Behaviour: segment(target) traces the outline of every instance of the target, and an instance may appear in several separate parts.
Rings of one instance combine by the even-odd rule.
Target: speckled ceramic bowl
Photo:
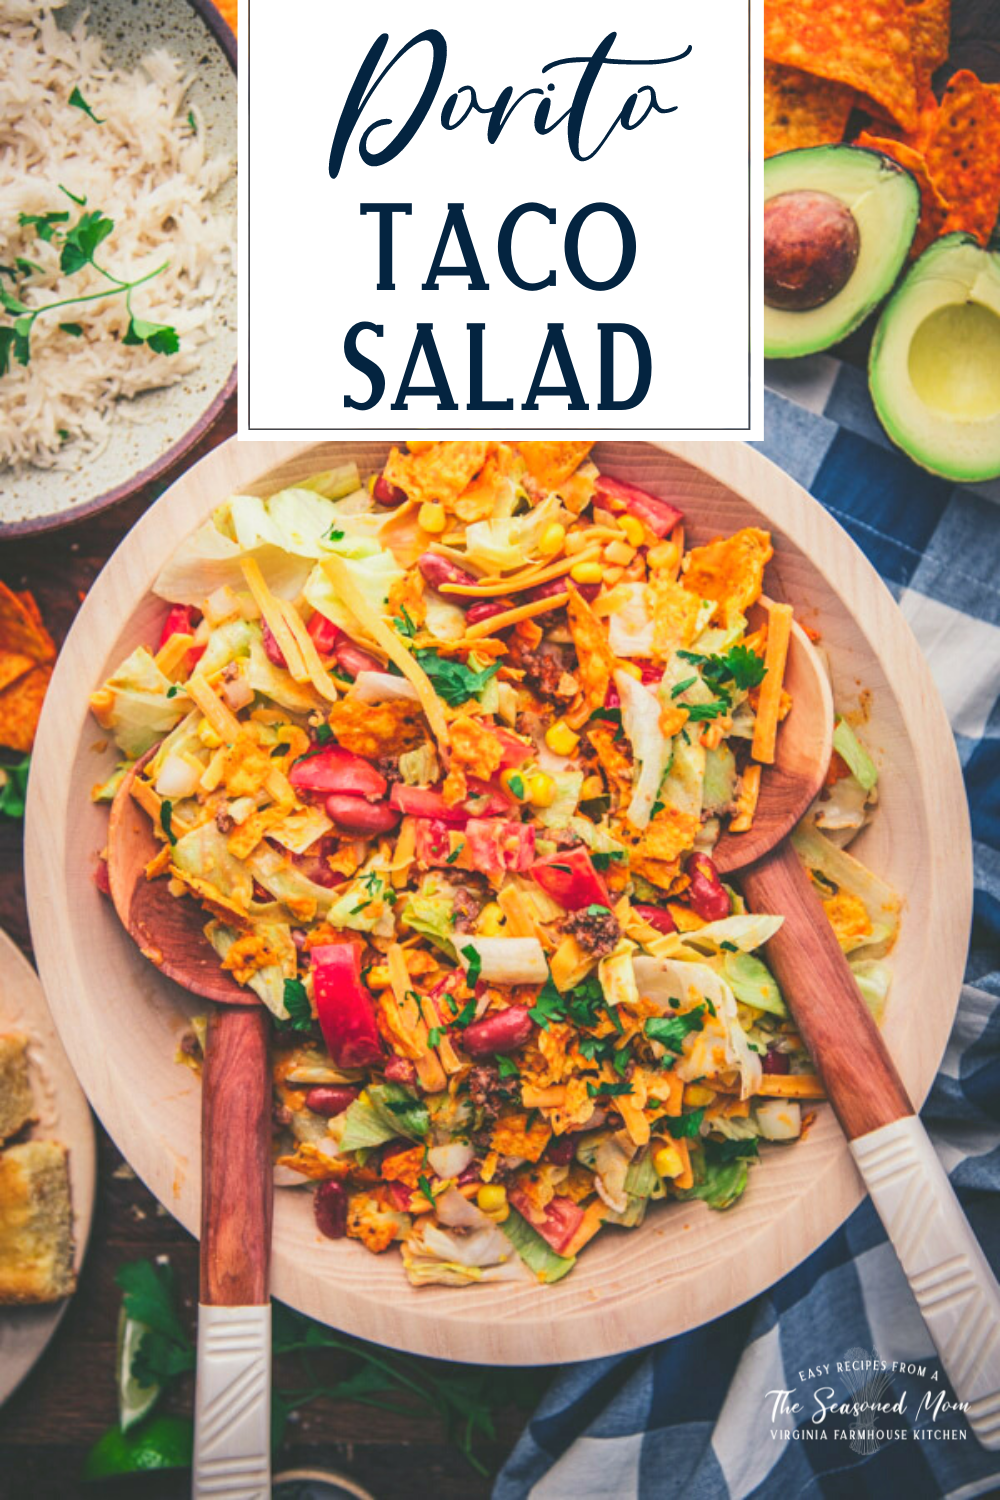
[[[0,469],[0,537],[49,529],[70,523],[122,500],[168,473],[212,426],[236,389],[236,279],[233,273],[221,303],[216,334],[203,348],[200,367],[178,385],[140,394],[129,405],[142,411],[143,421],[114,423],[107,448],[68,470],[45,470],[27,466]],[[209,149],[237,155],[236,39],[209,0],[71,0],[57,15],[60,26],[71,27],[86,9],[89,32],[102,38],[112,61],[131,68],[156,47],[167,48],[195,78],[189,94],[203,114]],[[221,190],[217,203],[235,212],[234,179]]]

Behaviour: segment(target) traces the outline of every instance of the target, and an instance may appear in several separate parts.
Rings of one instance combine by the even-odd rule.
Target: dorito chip
[[[571,585],[567,611],[568,623],[578,658],[577,677],[580,683],[580,691],[565,716],[567,723],[576,729],[585,722],[593,711],[603,705],[615,666],[615,659],[610,647],[604,626],[576,588]]]
[[[769,0],[765,8],[764,59],[806,71],[848,86],[871,98],[905,129],[913,129],[917,122],[917,97],[910,22],[904,0]]]
[[[514,454],[509,445],[497,444],[478,473],[464,489],[454,505],[455,514],[466,524],[493,517],[509,516],[513,513],[517,492],[513,476]]]
[[[45,694],[52,672],[50,666],[37,666],[0,692],[0,745],[22,753],[29,753],[32,748]]]
[[[541,491],[547,493],[569,478],[588,455],[594,442],[541,442],[525,441],[518,445],[529,472]]]
[[[36,664],[32,657],[0,648],[0,690],[4,689],[33,668]]]
[[[419,705],[405,699],[371,704],[348,698],[330,705],[328,720],[339,744],[346,749],[370,759],[389,753],[398,754],[415,747],[426,737]]]
[[[439,501],[449,509],[453,509],[456,501],[485,463],[491,445],[485,442],[442,442],[423,449],[417,453],[404,453],[393,447],[384,469],[384,476],[387,481],[403,490],[409,499],[417,503]]]
[[[760,596],[764,570],[773,553],[769,532],[754,528],[745,528],[728,538],[716,540],[706,546],[692,549],[688,556],[688,566],[681,579],[683,586],[701,599],[714,601],[717,607],[712,620],[723,625],[730,611],[745,612]]]
[[[907,11],[910,24],[914,61],[917,70],[929,75],[946,62],[949,54],[951,0],[907,0]]]
[[[941,102],[937,127],[927,149],[927,165],[930,176],[947,202],[949,211],[943,232],[959,230],[974,234],[984,246],[987,242],[1000,212],[1000,100],[995,92],[981,82],[974,73],[966,69],[956,73],[949,82]]]
[[[765,62],[765,104],[764,127],[765,157],[787,150],[838,143],[842,140],[856,95],[850,87],[777,63]]]
[[[914,175],[921,190],[921,214],[909,257],[914,260],[935,239],[941,234],[948,212],[948,207],[936,184],[931,180],[923,153],[903,141],[875,136],[865,131],[858,139],[857,144],[879,151],[895,160]]]
[[[39,664],[54,660],[56,653],[54,642],[42,623],[40,614],[31,594],[18,595],[0,581],[0,648],[19,654],[26,655]]]
[[[652,573],[647,590],[648,608],[653,620],[653,657],[658,660],[665,660],[676,648],[689,646],[694,636],[699,610],[699,599],[690,590],[661,570],[657,570]]]

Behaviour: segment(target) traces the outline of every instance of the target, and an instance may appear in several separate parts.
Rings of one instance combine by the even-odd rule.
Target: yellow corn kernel
[[[638,681],[642,681],[642,673],[640,667],[631,661],[625,660],[620,660],[616,665],[616,669],[624,672]]]
[[[505,925],[505,915],[498,903],[492,902],[485,905],[479,915],[476,925],[477,936],[502,936]]]
[[[647,563],[651,569],[673,569],[679,564],[679,549],[676,543],[667,541],[650,548],[647,554]]]
[[[555,522],[548,525],[543,532],[538,544],[538,552],[545,557],[551,557],[557,555],[563,548],[566,538],[566,529],[562,524]]]
[[[551,806],[555,798],[556,792],[556,786],[553,778],[543,772],[536,772],[529,777],[526,785],[527,799],[533,806],[543,808]]]
[[[499,779],[512,796],[522,801],[527,799],[527,793],[525,779],[515,767],[502,771]]]
[[[506,1189],[503,1185],[490,1183],[480,1187],[477,1193],[477,1207],[496,1222],[502,1222],[509,1216],[509,1208]]]
[[[715,1092],[706,1086],[694,1083],[685,1085],[684,1094],[684,1103],[696,1107],[702,1107],[711,1104],[715,1098]]]
[[[366,980],[370,989],[380,989],[388,987],[391,983],[391,976],[387,965],[374,965],[367,971]]]
[[[632,561],[635,555],[635,549],[626,543],[616,540],[607,544],[604,550],[604,555],[606,562],[626,568]]]
[[[600,562],[595,559],[576,564],[571,570],[570,575],[574,582],[581,584],[600,584],[604,575],[604,570]]]
[[[681,1156],[676,1146],[665,1143],[655,1150],[652,1157],[654,1169],[661,1178],[667,1177],[672,1178],[678,1176],[683,1170],[684,1164]]]
[[[558,720],[545,732],[545,740],[548,747],[554,754],[569,756],[573,754],[579,743],[579,737],[564,720]]]
[[[204,716],[199,723],[197,732],[200,742],[209,749],[218,749],[222,744],[222,738]]]
[[[629,542],[634,548],[641,545],[645,537],[645,529],[640,519],[630,514],[626,514],[618,518],[618,524]]]
[[[424,531],[432,533],[442,533],[447,525],[447,517],[443,505],[437,502],[426,502],[421,505],[418,516],[418,524]]]
[[[601,776],[595,774],[585,778],[580,789],[580,800],[585,801],[604,796],[604,783]]]

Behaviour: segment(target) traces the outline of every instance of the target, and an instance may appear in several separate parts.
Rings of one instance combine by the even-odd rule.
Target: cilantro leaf
[[[392,623],[399,635],[411,640],[417,633],[417,627],[405,605],[401,605],[399,616],[393,616]]]
[[[704,1142],[706,1160],[712,1165],[722,1165],[738,1159],[749,1159],[758,1157],[758,1142],[756,1138],[732,1140],[728,1139],[717,1141],[710,1138]]]
[[[123,1293],[123,1305],[127,1316],[147,1327],[132,1361],[131,1375],[143,1385],[162,1384],[195,1366],[195,1350],[180,1322],[176,1308],[173,1271],[169,1264],[156,1264],[148,1260],[139,1260],[120,1266],[115,1278]]]
[[[455,659],[441,657],[432,649],[420,649],[413,654],[427,675],[436,693],[451,707],[458,706],[481,693],[499,670],[499,662],[495,661],[478,671]]]
[[[468,968],[466,974],[466,983],[473,989],[479,979],[481,971],[481,958],[477,949],[471,944],[467,944],[460,950],[463,957],[468,960]]]
[[[698,680],[697,676],[693,676],[683,680],[675,685],[671,690],[671,698],[675,699],[682,693],[695,684]]]
[[[114,221],[104,215],[98,209],[81,215],[80,219],[65,235],[60,257],[60,267],[65,274],[73,274],[92,261],[94,254],[98,247],[114,230]]]
[[[15,258],[15,264],[19,271],[24,275],[39,274],[44,276],[45,272],[43,267],[27,258],[19,256]]]
[[[285,978],[283,988],[283,996],[288,1018],[276,1018],[276,1023],[280,1030],[304,1032],[310,1031],[313,1027],[314,1019],[308,996],[303,982],[295,978]]]
[[[4,288],[0,287],[0,303],[7,311],[19,314],[29,314],[33,311],[11,293],[7,292]]]
[[[587,1090],[589,1098],[608,1097],[615,1097],[632,1093],[632,1086],[630,1082],[624,1081],[619,1083],[603,1082],[598,1085],[587,1083]]]
[[[647,1020],[644,1027],[645,1035],[651,1040],[659,1042],[666,1047],[669,1052],[679,1053],[682,1049],[684,1039],[690,1031],[701,1029],[706,1008],[704,1004],[699,1004],[687,1012],[669,1017],[652,1017]]]
[[[706,704],[695,704],[687,705],[689,721],[695,723],[713,720],[726,713],[730,707],[728,699],[720,698]]]
[[[106,122],[105,119],[97,117],[94,111],[83,96],[78,87],[74,87],[69,97],[68,103],[71,106],[81,110],[85,113],[96,123],[100,125]]]
[[[34,227],[39,238],[46,242],[51,243],[55,237],[57,224],[67,222],[70,216],[68,211],[56,211],[40,215],[20,213],[18,221],[21,227]]]
[[[177,840],[172,828],[173,802],[166,799],[161,802],[160,809],[160,825],[171,845],[176,844]]]
[[[58,189],[79,206],[86,206],[87,200],[87,195],[79,196],[74,193],[64,185],[60,183]]]
[[[82,336],[84,331],[80,324],[69,322],[65,322],[58,325],[61,330],[71,336],[78,338]]]
[[[613,851],[591,851],[591,859],[594,866],[599,872],[607,871],[613,861],[621,862],[627,860],[627,852],[623,850],[615,850]]]
[[[174,327],[142,320],[132,314],[127,331],[122,340],[124,345],[138,345],[145,343],[155,352],[166,355],[176,354],[179,349],[179,338]]]
[[[15,340],[15,333],[12,327],[0,324],[0,377],[8,373]]]
[[[529,1012],[532,1019],[543,1029],[548,1030],[551,1021],[563,1019],[565,1012],[565,1003],[550,974]]]
[[[735,645],[728,650],[721,659],[730,677],[738,690],[748,691],[762,683],[767,671],[764,662],[752,649],[744,645]]]
[[[499,1078],[515,1078],[520,1077],[519,1070],[511,1058],[504,1056],[497,1056],[496,1060]]]
[[[698,1137],[705,1112],[704,1107],[699,1107],[672,1118],[669,1121],[668,1127],[670,1135],[676,1139]]]
[[[24,816],[28,775],[30,764],[30,756],[26,755],[23,759],[12,765],[0,765],[0,775],[6,778],[0,784],[0,815],[16,820]]]
[[[419,1189],[422,1194],[432,1206],[436,1203],[430,1182],[426,1175],[422,1174],[419,1178]]]

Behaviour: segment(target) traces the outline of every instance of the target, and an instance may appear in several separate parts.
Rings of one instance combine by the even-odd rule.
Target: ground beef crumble
[[[568,916],[562,924],[562,931],[574,937],[581,947],[598,959],[611,953],[617,944],[621,935],[621,926],[616,916],[609,910],[600,910],[585,908]]]
[[[389,786],[402,781],[402,777],[399,768],[399,761],[397,756],[385,755],[377,758],[375,764],[376,769],[383,777]]]
[[[526,646],[516,635],[511,638],[508,660],[510,665],[522,669],[525,673],[525,679],[538,695],[545,698],[556,698],[564,673],[564,666],[560,655],[553,651],[535,651]]]
[[[459,886],[454,890],[453,903],[453,921],[454,929],[459,932],[470,932],[485,902],[483,897],[478,891],[466,886]]]
[[[504,1104],[503,1092],[497,1069],[488,1065],[477,1065],[472,1068],[468,1076],[467,1084],[470,1097],[477,1110],[482,1111],[484,1125],[492,1124],[499,1116]]]

